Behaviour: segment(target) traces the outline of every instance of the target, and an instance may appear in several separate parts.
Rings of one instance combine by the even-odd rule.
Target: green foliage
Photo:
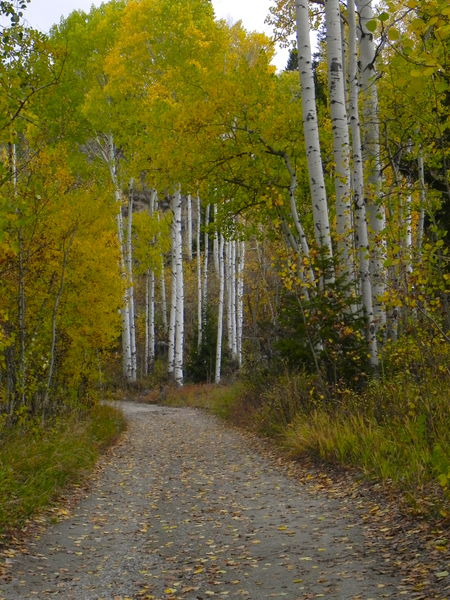
[[[302,298],[298,292],[285,292],[279,316],[280,328],[276,345],[281,363],[294,370],[305,369],[323,376],[328,383],[333,384],[344,381],[353,386],[361,386],[370,372],[367,351],[367,343],[362,333],[365,329],[365,319],[360,309],[356,309],[357,300],[351,293],[349,286],[344,285],[340,279],[327,283],[325,289],[313,294],[308,298]]]
[[[23,15],[23,11],[30,0],[20,0],[17,2],[13,2],[9,0],[2,0],[0,3],[0,15],[4,16],[10,19],[11,25],[14,26],[18,24],[20,20]]]
[[[125,423],[121,413],[110,407],[98,405],[81,416],[61,417],[52,424],[48,424],[44,427],[37,422],[33,423],[27,422],[17,428],[0,431],[0,536],[10,529],[22,525],[25,520],[57,499],[64,487],[81,481],[92,468],[100,452],[110,445],[125,427]]]
[[[200,347],[194,342],[190,344],[188,356],[186,362],[186,377],[188,381],[192,381],[193,383],[210,382],[214,381],[217,337],[217,320],[212,310],[208,310],[208,315],[203,328],[202,342]]]
[[[202,340],[200,347],[193,341],[189,346],[190,351],[186,361],[186,380],[195,383],[207,382],[210,383],[214,381],[215,373],[216,352],[217,338],[217,318],[216,311],[212,310],[212,307],[208,307],[206,320],[204,324]],[[236,365],[234,365],[224,339],[222,351],[222,377],[225,378],[231,374],[235,369]]]

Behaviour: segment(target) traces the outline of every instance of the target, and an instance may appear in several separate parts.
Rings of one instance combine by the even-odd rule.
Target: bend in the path
[[[327,598],[335,600],[363,600],[401,597],[406,590],[389,565],[365,540],[358,521],[345,511],[341,503],[320,493],[312,494],[254,451],[242,436],[214,418],[193,409],[175,409],[122,403],[131,424],[125,442],[117,447],[91,492],[67,519],[49,528],[43,536],[30,544],[29,552],[12,560],[11,580],[0,585],[0,599],[11,600],[58,598],[66,600],[153,599],[205,600],[209,598],[225,598],[305,600],[312,598]]]

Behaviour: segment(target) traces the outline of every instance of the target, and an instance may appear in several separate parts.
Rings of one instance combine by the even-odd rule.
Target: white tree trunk
[[[149,354],[148,359],[150,367],[153,368],[154,363],[155,359],[155,348],[156,344],[155,327],[155,275],[153,271],[150,272],[149,291],[150,302],[149,305]]]
[[[202,271],[201,248],[201,201],[199,196],[197,196],[197,216],[196,239],[197,276],[197,345],[199,349],[202,343],[203,333],[203,321],[202,300],[203,296],[202,289]]]
[[[225,280],[226,300],[227,344],[228,349],[231,354],[233,351],[233,315],[232,308],[233,304],[232,297],[233,292],[231,268],[231,242],[228,240],[224,242],[224,249],[225,257],[224,262]]]
[[[338,256],[338,267],[340,275],[344,278],[345,284],[354,281],[354,270],[351,266],[353,261],[352,252],[352,229],[350,196],[351,192],[350,157],[350,145],[346,104],[344,72],[342,59],[343,55],[340,8],[339,0],[325,0],[326,20],[326,34],[328,61],[328,69],[333,140],[333,151],[335,167],[336,219],[336,225]]]
[[[231,299],[231,315],[232,321],[231,325],[232,339],[231,347],[233,360],[237,360],[238,355],[237,338],[237,288],[236,265],[236,241],[232,240],[230,243],[230,273],[231,279],[230,283]]]
[[[177,306],[177,249],[176,247],[178,239],[176,233],[176,226],[175,211],[172,215],[171,232],[171,295],[168,339],[168,372],[170,376],[174,373],[175,361],[176,326]],[[172,200],[172,210],[173,208],[173,198]]]
[[[132,229],[134,202],[134,181],[131,179],[129,188],[128,211],[128,223],[127,242],[126,259],[127,263],[128,291],[128,315],[130,322],[130,336],[131,358],[131,379],[134,383],[137,379],[137,359],[136,336],[134,287],[133,274],[133,254],[132,233]]]
[[[155,275],[152,270],[148,270],[146,274],[146,289],[145,300],[146,304],[145,319],[145,349],[144,370],[146,376],[152,371],[155,359],[155,279]]]
[[[350,94],[349,113],[352,137],[353,181],[353,196],[355,220],[355,238],[359,262],[359,284],[366,321],[368,326],[367,333],[371,365],[376,368],[378,364],[378,355],[376,331],[373,310],[372,286],[370,273],[369,252],[369,241],[364,193],[364,176],[359,111],[359,92],[358,59],[356,24],[356,17],[354,0],[348,0],[349,44],[349,78]]]
[[[166,288],[165,271],[164,260],[162,260],[161,265],[160,285],[161,301],[161,307],[163,327],[165,332],[168,333],[168,320],[167,299]],[[158,224],[160,221],[160,215],[158,201],[157,193],[155,190],[154,201],[154,205],[153,207],[155,211],[159,211],[157,212]]]
[[[186,238],[187,250],[187,256],[190,263],[193,259],[192,245],[193,243],[193,232],[192,209],[192,198],[190,194],[187,197],[187,234]]]
[[[332,249],[328,211],[324,177],[320,146],[314,78],[312,64],[308,7],[308,0],[296,0],[296,13],[298,60],[302,94],[303,125],[308,166],[310,188],[314,223],[315,235],[318,246],[325,251],[326,256],[332,257]],[[332,279],[331,273],[326,278]]]
[[[153,367],[155,359],[155,346],[156,342],[155,333],[155,294],[156,278],[153,270],[149,269],[146,274],[146,300],[145,323],[145,349],[144,368],[146,376],[150,373]],[[152,190],[149,205],[149,214],[152,217],[157,209],[158,199],[156,190]],[[157,240],[155,236],[152,243],[156,244]]]
[[[219,274],[219,287],[218,310],[217,338],[216,351],[215,374],[215,383],[219,384],[221,380],[222,347],[223,329],[224,296],[224,281],[225,277],[224,272],[224,239],[222,234],[220,234],[219,249],[218,253],[219,265],[218,276]]]
[[[214,221],[215,227],[213,243],[213,250],[214,266],[216,274],[219,275],[219,236],[217,228],[217,217],[218,209],[217,204],[214,204]]]
[[[166,287],[165,272],[165,268],[164,263],[162,263],[161,270],[160,282],[161,302],[161,306],[163,326],[165,332],[169,331],[168,330],[168,323],[169,319],[168,319],[167,296]]]
[[[296,172],[288,155],[284,153],[284,158],[285,164],[290,176],[289,196],[290,198],[290,210],[292,218],[298,238],[299,242],[292,240],[292,233],[286,222],[283,229],[290,245],[301,259],[300,247],[305,258],[310,259],[310,251],[308,241],[298,213],[297,204],[297,192],[298,184]],[[300,276],[308,282],[312,286],[314,285],[315,277],[312,267],[309,265],[306,269],[306,274],[304,269],[299,269]],[[307,285],[304,289],[307,290]]]
[[[371,251],[370,262],[374,315],[377,326],[384,326],[386,322],[386,314],[382,299],[386,288],[385,277],[385,242],[383,236],[386,223],[385,211],[381,201],[381,193],[382,179],[380,159],[378,97],[375,66],[376,54],[376,47],[372,34],[366,27],[367,23],[373,19],[372,0],[356,0],[359,16],[360,57],[359,55],[361,79],[360,79],[363,102],[363,158],[365,163],[367,184],[365,189],[366,199],[366,209],[370,234]]]
[[[118,208],[116,220],[117,224],[117,230],[120,254],[120,267],[122,278],[127,282],[126,250],[124,244],[123,219],[122,210],[122,192],[119,185],[117,173],[116,151],[112,134],[108,138],[107,150],[105,152],[105,159],[107,162],[114,190],[115,197]],[[132,372],[133,374],[131,351],[130,323],[129,312],[128,285],[125,287],[123,308],[121,309],[122,327],[122,343],[123,375],[128,381],[132,381]]]
[[[183,266],[183,250],[182,227],[182,197],[179,190],[173,195],[173,205],[175,229],[176,251],[176,309],[175,332],[174,378],[177,385],[183,385],[183,371],[184,363],[183,359],[184,351],[184,289]]]
[[[144,376],[148,376],[149,372],[149,340],[150,318],[150,307],[149,309],[150,299],[149,289],[150,287],[149,282],[150,274],[151,270],[147,270],[145,277],[145,334],[144,357]]]
[[[413,245],[413,224],[411,183],[409,180],[407,183],[409,189],[405,199],[404,212],[405,226],[404,251],[405,255],[404,259],[405,263],[405,269],[407,274],[411,274],[413,271],[412,259]]]
[[[207,316],[208,294],[208,280],[209,258],[209,233],[207,229],[209,224],[210,218],[210,206],[209,203],[206,207],[205,222],[204,245],[203,277],[202,292],[202,323],[205,324]]]
[[[244,283],[245,261],[246,248],[245,241],[240,241],[238,246],[239,250],[238,257],[238,272],[237,295],[237,345],[238,343],[237,355],[239,367],[242,367],[243,361],[243,336],[244,314]]]

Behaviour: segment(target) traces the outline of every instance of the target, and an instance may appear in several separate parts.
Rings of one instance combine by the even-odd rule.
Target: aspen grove
[[[271,64],[275,44],[266,36],[216,18],[209,0],[111,0],[88,12],[75,11],[44,35],[23,25],[19,15],[2,28],[1,104],[0,253],[0,421],[7,426],[27,417],[47,419],[87,402],[113,381],[118,385],[205,382],[219,383],[258,372],[265,376],[285,370],[310,372],[331,395],[338,386],[361,390],[383,375],[389,363],[404,369],[399,357],[406,347],[410,356],[432,356],[437,375],[447,376],[450,333],[448,231],[450,215],[449,154],[449,67],[450,9],[446,0],[274,0],[268,19],[280,40],[290,48],[289,66],[279,74]]]

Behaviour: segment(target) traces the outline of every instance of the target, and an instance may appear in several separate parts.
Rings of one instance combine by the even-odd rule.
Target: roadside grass
[[[425,512],[435,516],[450,517],[450,382],[447,377],[435,377],[419,383],[415,382],[407,375],[400,375],[388,381],[378,380],[372,382],[364,393],[358,394],[345,390],[336,392],[334,402],[327,406],[323,402],[308,410],[299,410],[290,425],[286,428],[283,443],[293,457],[308,455],[330,463],[359,468],[368,477],[391,483],[404,494],[418,512]]]
[[[206,409],[217,415],[271,439],[293,458],[308,457],[331,464],[358,469],[369,479],[386,482],[404,498],[417,512],[439,518],[450,518],[450,377],[442,372],[437,376],[416,380],[408,373],[371,381],[363,392],[335,388],[332,395],[327,395],[317,378],[306,373],[286,374],[267,380],[238,382],[228,386],[202,385],[188,385],[182,388],[169,387],[165,389],[162,401],[170,406],[190,406]]]
[[[124,418],[120,412],[108,406],[96,405],[82,417],[62,417],[49,426],[44,427],[39,424],[26,424],[1,432],[0,436],[0,536],[24,524],[27,519],[56,500],[66,486],[80,482],[92,469],[100,453],[113,443],[125,426]]]
[[[189,384],[180,388],[173,386],[168,386],[165,390],[162,396],[162,400],[166,405],[173,406],[186,406],[205,409],[222,418],[236,421],[236,410],[239,405],[245,389],[243,383],[236,383],[226,386],[211,384]]]

